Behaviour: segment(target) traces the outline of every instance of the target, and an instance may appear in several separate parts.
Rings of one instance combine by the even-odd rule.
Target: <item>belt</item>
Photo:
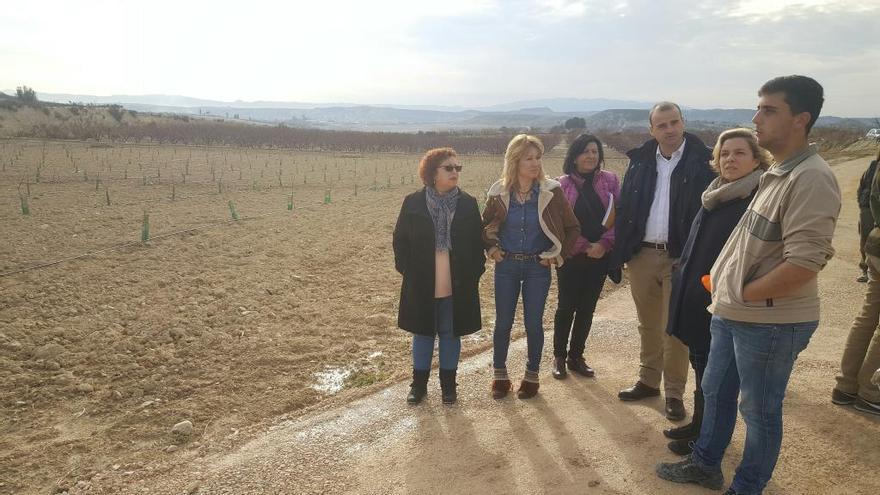
[[[668,243],[658,243],[644,242],[639,243],[642,247],[646,247],[661,251],[668,251]]]
[[[538,259],[540,257],[536,254],[532,254],[512,253],[508,253],[507,256],[510,259],[517,261],[533,261]]]

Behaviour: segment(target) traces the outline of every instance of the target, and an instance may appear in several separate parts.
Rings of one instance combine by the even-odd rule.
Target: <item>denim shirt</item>
[[[531,198],[522,205],[517,201],[515,192],[510,192],[509,210],[504,224],[499,234],[500,247],[504,252],[523,254],[538,254],[552,248],[552,243],[542,230],[539,222],[538,197],[540,192],[539,185],[535,184],[532,189]]]

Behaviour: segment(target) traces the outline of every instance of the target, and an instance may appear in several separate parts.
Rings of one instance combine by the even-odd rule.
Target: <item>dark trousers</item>
[[[589,258],[581,253],[565,261],[562,267],[557,269],[558,292],[558,303],[554,321],[554,357],[582,358],[585,350],[585,345],[592,323],[594,311],[608,271],[608,256],[599,259]]]
[[[865,244],[869,234],[874,227],[874,219],[872,214],[870,208],[860,208],[859,232],[860,234],[860,252],[861,256],[859,264],[860,269],[864,272],[867,272],[867,267],[865,249]]]
[[[694,370],[696,383],[695,384],[695,396],[702,397],[702,388],[701,384],[703,376],[707,366],[709,351],[708,349],[701,350],[689,349],[689,359],[692,369]]]

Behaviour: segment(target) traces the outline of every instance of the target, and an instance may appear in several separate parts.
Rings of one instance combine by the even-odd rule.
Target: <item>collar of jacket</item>
[[[684,132],[685,146],[679,164],[684,165],[688,163],[691,155],[695,154],[702,159],[711,159],[711,152],[701,139],[692,133]],[[630,160],[636,160],[644,163],[656,165],[656,151],[659,144],[657,140],[652,138],[639,147],[629,150],[626,154]]]
[[[539,212],[542,212],[549,203],[553,195],[552,190],[561,187],[560,183],[554,179],[546,178],[539,183],[540,187],[538,201]],[[497,196],[502,202],[506,210],[509,210],[509,192],[504,189],[501,179],[491,185],[487,193],[488,197]]]
[[[778,176],[782,176],[787,174],[794,170],[798,165],[812,156],[818,154],[818,148],[816,144],[811,144],[796,154],[780,163],[775,164],[768,169],[767,173]]]

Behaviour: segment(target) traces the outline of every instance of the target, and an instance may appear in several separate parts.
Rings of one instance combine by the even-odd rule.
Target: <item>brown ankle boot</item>
[[[538,392],[539,387],[539,383],[528,381],[523,380],[521,384],[517,394],[519,399],[528,399],[536,396]]]
[[[492,392],[492,397],[495,399],[501,399],[505,397],[511,389],[512,385],[510,380],[498,379],[493,380],[491,388]]]

